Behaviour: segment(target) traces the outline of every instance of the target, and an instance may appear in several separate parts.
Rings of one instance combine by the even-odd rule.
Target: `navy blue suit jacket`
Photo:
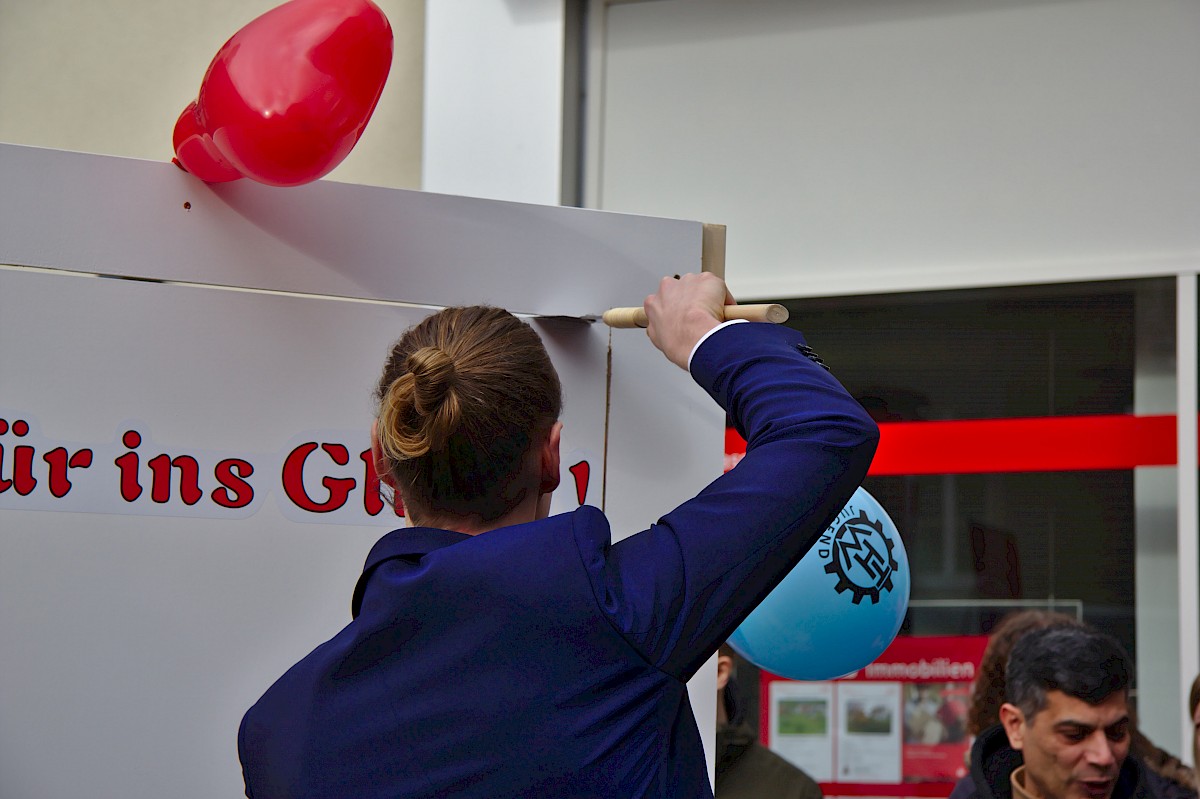
[[[738,324],[719,330],[698,347],[690,367],[695,380],[725,408],[749,445],[740,464],[648,529],[612,544],[607,518],[594,507],[472,536],[424,527],[390,532],[373,547],[353,598],[354,621],[282,676],[246,714],[238,738],[248,795],[254,799],[378,797],[711,797],[703,749],[684,684],[824,531],[865,476],[878,436],[873,422],[827,371],[804,354],[801,334],[773,324]]]

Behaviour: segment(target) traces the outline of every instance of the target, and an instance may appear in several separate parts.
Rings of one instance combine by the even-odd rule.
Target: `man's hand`
[[[705,334],[724,320],[724,306],[735,302],[722,279],[708,273],[682,275],[679,279],[668,277],[661,281],[658,293],[647,297],[644,306],[648,319],[647,333],[653,343],[672,362],[686,370],[692,349]]]

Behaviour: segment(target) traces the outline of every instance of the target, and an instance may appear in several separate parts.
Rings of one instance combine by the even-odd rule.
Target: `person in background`
[[[987,729],[1000,723],[999,709],[1005,702],[1006,683],[1005,672],[1009,656],[1015,643],[1028,632],[1052,626],[1082,625],[1075,617],[1058,612],[1033,609],[1008,614],[993,627],[983,654],[978,674],[973,684],[967,722],[967,728],[970,735],[977,736]]]
[[[1197,774],[1195,769],[1186,765],[1176,756],[1159,747],[1147,738],[1140,730],[1135,728],[1132,734],[1131,755],[1139,759],[1147,767],[1146,782],[1154,796],[1160,799],[1197,799]]]
[[[1030,631],[1055,626],[1086,626],[1084,622],[1064,613],[1035,609],[1015,612],[1004,617],[991,631],[973,688],[971,705],[968,714],[968,732],[976,737],[989,728],[1000,723],[999,709],[1005,700],[1005,668],[1013,646],[1018,639]],[[1135,726],[1132,732],[1131,754],[1142,761],[1147,771],[1145,780],[1152,794],[1160,799],[1195,799],[1197,795],[1196,772],[1184,764],[1175,756],[1155,745]],[[963,799],[969,792],[973,778],[968,774],[956,784],[950,799]],[[1192,696],[1200,701],[1200,689],[1194,683]]]
[[[1067,614],[1042,610],[1026,610],[1007,615],[993,628],[972,691],[972,700],[968,715],[968,731],[975,737],[1000,723],[1000,707],[1004,704],[1006,691],[1005,668],[1014,645],[1022,636],[1032,631],[1061,626],[1087,628],[1084,623]],[[1196,773],[1177,758],[1154,744],[1135,727],[1131,732],[1131,755],[1145,766],[1144,781],[1151,795],[1160,799],[1196,799]],[[972,775],[968,774],[957,782],[950,799],[964,799],[972,793],[974,782]]]
[[[1086,626],[1064,625],[1031,630],[1015,642],[1005,671],[1006,700],[1000,707],[1000,724],[984,730],[971,749],[971,799],[1149,799],[1152,795],[1144,781],[1145,768],[1129,754],[1133,722],[1127,694],[1132,680],[1132,663],[1115,640]]]
[[[721,644],[718,656],[716,761],[715,768],[715,799],[822,799],[821,787],[807,774],[779,755],[759,743],[757,734],[745,723],[736,685],[736,663],[733,650],[728,644]]]
[[[1189,697],[1189,711],[1193,726],[1193,764],[1195,768],[1200,769],[1200,675],[1198,675],[1191,686]]]

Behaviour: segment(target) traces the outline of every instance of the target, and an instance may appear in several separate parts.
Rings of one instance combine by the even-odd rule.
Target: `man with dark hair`
[[[1006,670],[1006,701],[1000,708],[1000,724],[982,732],[972,748],[973,799],[1148,799],[1143,770],[1136,758],[1128,758],[1133,724],[1127,696],[1132,677],[1131,661],[1118,643],[1110,637],[1084,626],[1055,626],[1029,632],[1014,645]]]

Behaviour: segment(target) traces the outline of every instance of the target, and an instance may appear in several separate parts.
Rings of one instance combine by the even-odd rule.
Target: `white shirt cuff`
[[[719,330],[734,324],[743,323],[749,321],[744,319],[735,319],[726,321],[714,327],[704,334],[696,343],[693,347],[689,355],[688,362],[689,373],[690,371],[692,360],[696,352],[701,345],[705,341],[712,335]]]

